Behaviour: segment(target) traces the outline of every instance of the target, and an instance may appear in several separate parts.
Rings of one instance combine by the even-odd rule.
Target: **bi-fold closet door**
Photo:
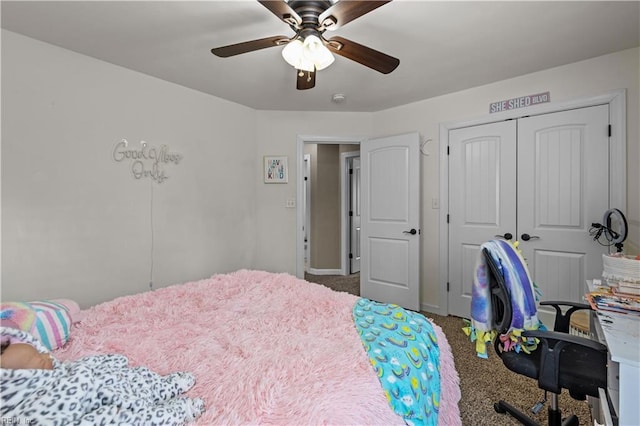
[[[609,139],[608,135],[609,105],[601,105],[449,130],[449,288],[449,314],[469,317],[473,277],[480,244],[492,238],[506,238],[518,242],[535,282],[541,290],[545,300],[566,300],[581,301],[584,293],[584,280],[602,275],[602,254],[608,251],[589,236],[589,229],[593,222],[600,222],[609,205]]]

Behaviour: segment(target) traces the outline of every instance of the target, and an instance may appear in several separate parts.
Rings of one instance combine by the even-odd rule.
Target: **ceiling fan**
[[[334,61],[333,53],[354,61],[385,74],[392,72],[399,64],[400,60],[383,53],[339,36],[325,38],[323,33],[337,29],[387,3],[392,0],[372,1],[340,0],[336,2],[329,0],[257,0],[265,7],[289,26],[295,33],[294,37],[274,36],[215,48],[210,51],[218,57],[228,57],[276,46],[285,46],[282,53],[286,61],[296,69],[297,81],[297,89],[303,90],[315,87],[316,72],[330,65]]]

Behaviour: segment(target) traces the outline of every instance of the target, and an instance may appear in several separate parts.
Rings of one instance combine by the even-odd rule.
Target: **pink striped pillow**
[[[15,302],[3,303],[1,307],[2,314],[2,318],[15,322],[22,330],[28,332],[38,339],[50,350],[54,350],[64,345],[69,339],[72,322],[72,314],[76,313],[80,310],[75,302],[68,300],[47,300],[49,301],[19,302]],[[16,321],[16,319],[30,317],[35,314],[35,320],[31,322]]]

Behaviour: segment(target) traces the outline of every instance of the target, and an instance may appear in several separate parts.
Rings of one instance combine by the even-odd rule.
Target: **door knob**
[[[415,235],[417,232],[417,230],[413,228],[411,230],[407,231],[403,231],[403,233],[408,234]]]
[[[505,240],[511,240],[513,237],[514,236],[510,233],[508,232],[503,235],[498,235],[500,234],[495,235],[495,237],[507,239]]]
[[[521,239],[524,241],[528,241],[532,239],[540,239],[540,237],[538,236],[530,236],[529,234],[525,233],[521,235]]]

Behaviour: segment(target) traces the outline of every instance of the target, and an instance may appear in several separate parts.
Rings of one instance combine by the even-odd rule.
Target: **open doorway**
[[[357,270],[357,265],[350,261],[349,256],[359,259],[359,236],[357,230],[352,232],[353,221],[349,213],[354,205],[353,189],[355,185],[349,171],[353,166],[353,159],[359,157],[359,147],[360,139],[344,138],[308,138],[299,138],[298,151],[298,169],[302,177],[298,186],[298,226],[297,275],[302,278],[308,273],[317,277],[344,277]],[[353,249],[357,250],[354,256]]]

